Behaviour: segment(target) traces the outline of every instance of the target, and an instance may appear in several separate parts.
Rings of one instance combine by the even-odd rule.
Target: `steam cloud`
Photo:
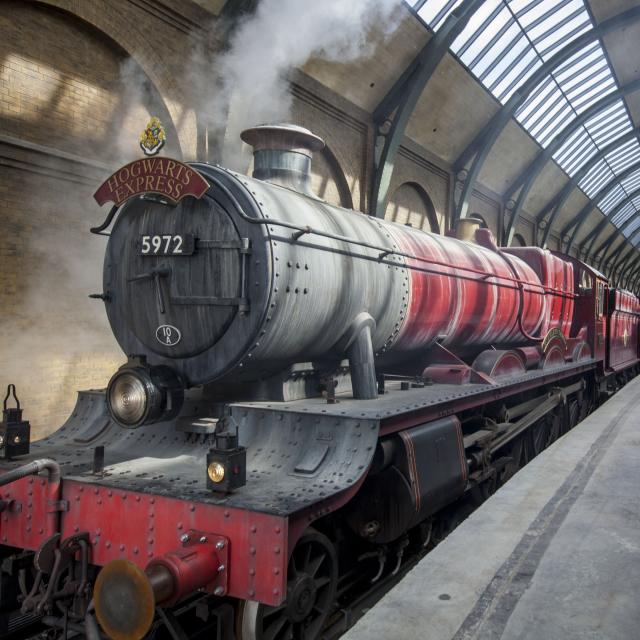
[[[394,31],[400,19],[400,0],[315,0],[309,3],[298,0],[261,0],[254,14],[238,26],[231,39],[229,50],[215,60],[220,85],[211,105],[213,113],[221,119],[227,118],[223,162],[239,171],[247,168],[240,153],[239,133],[245,128],[261,123],[287,120],[290,116],[291,96],[288,87],[288,73],[295,67],[302,66],[312,57],[333,61],[351,61],[371,55],[375,47]],[[225,126],[220,122],[218,128]]]

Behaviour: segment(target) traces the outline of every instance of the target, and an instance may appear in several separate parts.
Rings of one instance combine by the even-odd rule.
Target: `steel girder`
[[[607,270],[606,272],[609,276],[612,281],[616,282],[616,274],[618,271],[618,269],[624,267],[628,260],[634,255],[633,246],[629,246],[622,249],[618,258],[619,259],[613,259],[608,265],[604,265]],[[603,273],[606,273],[602,269],[598,269]]]
[[[629,276],[627,280],[627,288],[633,292],[637,291],[638,281],[640,278],[640,265],[636,265],[636,267],[631,271]]]
[[[625,268],[636,252],[634,246],[633,246],[625,252],[621,252],[621,259],[617,260],[612,266],[610,271],[612,278],[615,282],[620,282],[625,272]]]
[[[640,195],[640,188],[639,188],[632,192],[607,215],[608,220],[612,218],[627,205],[627,204]],[[600,262],[603,263],[612,246],[606,247],[608,240],[604,240],[593,252],[594,256],[600,253],[604,248],[605,250]],[[636,219],[637,215],[632,214],[623,224],[617,226],[617,230],[620,234]]]
[[[617,260],[613,261],[612,268],[616,268],[619,264],[621,259],[625,257],[630,257],[637,251],[637,247],[633,244],[632,240],[640,233],[640,228],[631,234],[627,240],[630,245],[630,249],[627,249],[626,253],[622,251]],[[640,259],[640,253],[636,257]]]
[[[631,279],[631,276],[635,270],[635,267],[638,266],[638,259],[639,257],[635,251],[635,258],[633,252],[626,257],[623,263],[620,264],[616,270],[617,274],[615,281],[620,286],[627,286]]]
[[[589,215],[596,206],[593,204],[596,198],[601,197],[602,190],[591,199],[591,200],[578,214],[571,223],[566,226],[562,231],[563,234],[567,233],[573,226],[573,231],[567,243],[566,251],[568,254],[575,243],[578,232],[586,221]],[[608,216],[604,216],[604,218],[581,242],[578,255],[584,248],[589,240],[593,239],[589,248],[589,252],[595,241],[595,238],[607,222]],[[616,184],[617,180],[612,180],[606,185],[605,189],[610,189]],[[633,165],[637,168],[639,165]]]
[[[510,244],[527,196],[534,183],[548,162],[572,134],[589,120],[607,108],[614,102],[626,95],[640,89],[640,78],[607,95],[593,105],[578,116],[556,136],[553,140],[536,158],[527,169],[525,178],[517,197],[515,206],[512,211],[509,221],[506,234],[506,244]],[[552,201],[542,211],[538,213],[536,222],[539,224],[547,213],[551,210],[551,217],[543,235],[542,245],[546,244],[551,227],[562,205],[570,195],[572,188],[564,195],[564,188],[559,196],[561,203],[554,206]],[[581,169],[566,186],[578,184],[574,180],[578,181],[584,176]]]
[[[628,280],[628,284],[629,288],[633,291],[637,291],[638,287],[640,283],[640,263],[636,263],[634,267],[630,272]]]
[[[470,197],[482,167],[500,134],[535,87],[557,67],[594,40],[599,39],[608,33],[640,19],[640,7],[636,7],[603,22],[577,38],[555,54],[533,73],[492,118],[490,122],[468,146],[455,163],[456,174],[463,170],[467,172],[454,214],[455,219],[465,216],[469,207]],[[467,169],[469,162],[471,166]]]
[[[577,220],[582,218],[586,219],[591,212],[597,207],[599,202],[607,195],[612,188],[616,186],[619,182],[640,169],[640,162],[636,162],[628,167],[626,169],[600,189],[582,209],[575,218]],[[585,254],[586,257],[590,254],[598,234],[610,219],[606,214],[602,221],[581,241],[578,257],[581,255],[590,240],[591,242]],[[568,247],[573,246],[578,229],[576,226],[573,232]]]
[[[612,256],[608,262],[602,259],[603,255],[598,261],[597,268],[603,272],[606,267],[612,274],[619,267],[624,259],[631,256],[635,250],[635,246],[627,242],[627,238],[620,235],[615,235],[611,241],[610,248],[616,247],[618,254],[617,256]]]
[[[376,138],[374,142],[375,156],[374,165],[370,210],[373,216],[383,218],[397,152],[402,142],[408,122],[427,83],[454,41],[463,30],[477,9],[483,4],[485,0],[466,0],[446,18],[443,25],[432,37],[404,72],[374,111],[373,116]],[[378,149],[381,141],[383,146],[379,153]]]
[[[561,209],[564,204],[581,181],[589,172],[595,166],[606,156],[617,149],[620,146],[640,135],[640,129],[637,128],[632,131],[616,139],[592,157],[573,175],[569,181],[555,197],[537,214],[536,218],[543,216],[555,209]],[[570,221],[561,231],[561,238],[567,235],[568,231],[576,224],[575,221]]]

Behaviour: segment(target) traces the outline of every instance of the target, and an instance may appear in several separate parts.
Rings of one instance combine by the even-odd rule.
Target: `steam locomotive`
[[[341,596],[360,580],[371,582],[398,570],[409,548],[430,546],[450,528],[458,506],[480,501],[638,371],[638,299],[629,292],[611,288],[603,275],[572,257],[537,248],[500,248],[474,218],[462,220],[456,232],[443,237],[333,206],[311,194],[310,159],[324,142],[306,129],[291,125],[262,126],[245,131],[242,138],[254,148],[254,172],[251,178],[217,166],[183,163],[159,156],[134,161],[113,174],[96,192],[97,201],[115,203],[103,225],[91,231],[108,236],[101,294],[112,330],[128,359],[102,391],[82,391],[70,419],[47,438],[31,443],[20,405],[7,398],[0,433],[0,634],[50,632],[50,637],[171,638],[318,639]]]

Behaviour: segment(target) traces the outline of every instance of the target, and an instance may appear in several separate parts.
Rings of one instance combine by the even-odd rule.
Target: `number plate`
[[[140,256],[188,256],[193,254],[195,250],[195,243],[194,236],[189,234],[164,234],[160,235],[141,235],[138,244]]]

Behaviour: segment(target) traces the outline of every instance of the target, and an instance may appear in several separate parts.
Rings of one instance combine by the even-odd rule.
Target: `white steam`
[[[223,163],[242,169],[238,164],[239,134],[244,128],[262,123],[288,120],[290,115],[291,97],[288,86],[288,75],[292,68],[302,66],[312,57],[333,61],[351,61],[371,55],[376,45],[394,31],[399,21],[401,0],[261,0],[254,14],[238,26],[231,39],[230,47],[216,62],[219,78],[219,89],[213,100],[213,112],[223,117],[227,115]]]

